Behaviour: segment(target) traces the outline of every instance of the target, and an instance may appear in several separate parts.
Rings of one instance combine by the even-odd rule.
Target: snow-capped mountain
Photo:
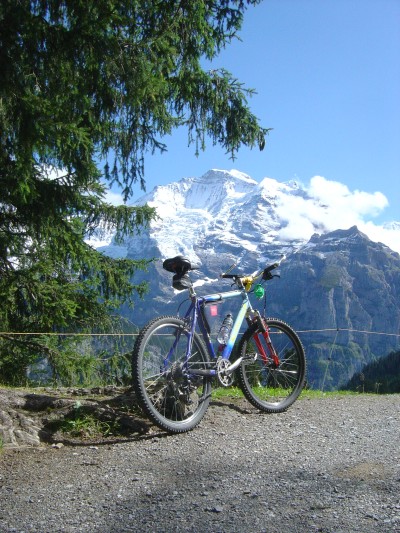
[[[219,253],[218,242],[226,252],[229,246],[233,254],[239,250],[255,253],[262,261],[265,251],[269,257],[275,246],[292,250],[308,241],[314,233],[322,234],[338,229],[347,229],[355,224],[373,240],[383,242],[400,253],[400,221],[395,221],[379,226],[363,220],[366,208],[374,215],[374,210],[379,209],[380,193],[368,194],[355,191],[352,195],[344,186],[317,176],[312,179],[312,187],[306,188],[294,181],[283,183],[266,177],[259,183],[240,171],[211,170],[201,177],[186,178],[168,185],[159,186],[136,202],[139,206],[146,203],[157,208],[159,219],[153,222],[145,239],[140,242],[136,239],[127,241],[124,246],[112,247],[111,235],[103,235],[101,230],[91,243],[96,247],[105,246],[106,253],[118,257],[136,256],[135,247],[142,255],[150,241],[156,240],[160,256],[165,258],[178,252],[188,256],[198,263],[200,258],[194,248],[201,248],[212,242],[211,248]],[[339,188],[341,196],[332,201]]]
[[[201,271],[192,275],[200,293],[215,292],[229,289],[229,282],[220,280],[219,275],[234,263],[239,262],[235,270],[250,273],[285,254],[289,257],[280,267],[281,279],[272,281],[267,287],[268,300],[267,315],[280,317],[299,330],[308,355],[309,383],[320,387],[323,378],[325,388],[335,388],[346,381],[365,363],[400,348],[400,312],[400,255],[383,244],[372,241],[355,226],[338,229],[331,232],[312,211],[303,217],[295,218],[299,205],[312,208],[316,198],[311,201],[306,190],[295,182],[283,183],[267,178],[258,183],[245,174],[235,171],[212,170],[199,178],[186,178],[178,182],[156,188],[136,202],[156,207],[159,217],[148,230],[127,240],[122,246],[116,246],[108,236],[109,244],[98,248],[107,254],[116,257],[156,259],[148,272],[138,274],[134,281],[146,280],[149,284],[149,292],[143,300],[138,300],[133,311],[123,308],[123,313],[139,326],[156,315],[176,313],[180,302],[188,295],[175,292],[171,285],[172,275],[162,269],[162,260],[179,254],[186,255]],[[222,304],[219,319],[230,309]],[[320,204],[319,212],[330,207]],[[399,229],[394,222],[389,229]],[[376,331],[390,335],[376,335]],[[305,219],[307,227],[301,227]]]
[[[104,246],[104,240],[98,243],[101,250],[115,257],[146,257],[148,252],[153,252],[153,245],[156,240],[160,258],[181,254],[185,255],[198,264],[206,250],[216,253],[222,251],[232,256],[230,260],[244,251],[254,254],[261,260],[274,254],[275,249],[282,248],[295,249],[309,239],[303,238],[287,239],[283,233],[286,216],[280,212],[280,201],[283,196],[302,196],[306,194],[295,182],[280,183],[273,179],[265,178],[260,184],[240,171],[211,170],[199,178],[185,178],[178,182],[163,186],[159,186],[136,202],[139,205],[147,204],[156,208],[160,218],[152,223],[148,234],[128,240],[124,246],[114,246],[111,242]],[[317,223],[314,230],[319,230]]]

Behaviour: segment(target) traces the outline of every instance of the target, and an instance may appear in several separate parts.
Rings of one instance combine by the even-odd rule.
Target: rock
[[[126,408],[131,406],[136,402],[129,390],[115,387],[107,387],[108,396],[104,395],[106,389],[95,389],[96,394],[90,389],[69,389],[68,394],[73,397],[65,397],[67,391],[62,389],[58,390],[38,389],[34,392],[20,389],[0,389],[0,439],[3,448],[38,447],[48,443],[52,444],[56,448],[61,448],[65,443],[73,441],[68,434],[62,434],[57,430],[59,423],[78,408],[82,410],[82,415],[91,415],[94,419],[117,428],[118,435],[109,435],[109,439],[126,438],[134,434],[143,434],[148,431],[149,423],[136,415],[126,413]],[[76,400],[76,396],[84,396],[85,399]]]

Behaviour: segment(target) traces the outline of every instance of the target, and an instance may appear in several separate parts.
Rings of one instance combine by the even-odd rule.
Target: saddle
[[[194,269],[191,264],[190,260],[185,257],[181,255],[175,256],[177,257],[166,259],[163,263],[163,268],[168,271],[174,273],[173,280],[172,284],[173,288],[180,291],[192,287],[192,282],[187,272]]]

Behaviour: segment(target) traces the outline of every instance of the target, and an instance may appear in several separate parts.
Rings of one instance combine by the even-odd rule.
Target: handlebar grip
[[[280,260],[266,267],[262,272],[262,280],[269,280],[273,278],[270,272],[276,268],[278,268],[282,262],[286,259],[286,255],[283,255]],[[250,276],[234,274],[224,273],[220,275],[221,278],[230,279],[236,279],[234,280],[241,279],[242,281]],[[252,277],[253,277],[252,281],[260,276],[260,273],[257,273],[257,275],[253,274]],[[232,270],[232,266],[228,271]]]
[[[272,278],[272,276],[270,273],[271,271],[280,266],[281,263],[286,259],[286,255],[283,255],[280,260],[265,268],[263,272],[263,276],[262,276],[264,280],[267,280]]]
[[[275,263],[269,266],[264,269],[264,273],[267,272],[269,272],[273,270],[279,266],[279,264],[277,263]]]

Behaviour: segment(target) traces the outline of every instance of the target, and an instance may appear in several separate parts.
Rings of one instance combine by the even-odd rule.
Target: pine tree
[[[176,127],[187,126],[189,143],[194,143],[196,152],[205,148],[206,137],[234,156],[241,145],[263,147],[268,130],[262,127],[247,105],[247,97],[253,93],[225,70],[206,72],[201,66],[204,59],[211,60],[238,34],[246,7],[260,0],[2,0],[0,7],[0,288],[1,308],[0,381],[21,381],[27,365],[39,355],[49,355],[49,346],[38,337],[10,342],[6,332],[39,332],[67,330],[90,330],[93,326],[108,323],[111,310],[146,288],[132,282],[135,271],[146,267],[146,261],[112,260],[93,250],[85,240],[100,227],[115,228],[117,240],[144,228],[157,214],[149,207],[111,206],[104,201],[105,188],[116,183],[121,187],[125,200],[129,199],[137,182],[145,186],[144,155],[167,150],[163,139]]]

